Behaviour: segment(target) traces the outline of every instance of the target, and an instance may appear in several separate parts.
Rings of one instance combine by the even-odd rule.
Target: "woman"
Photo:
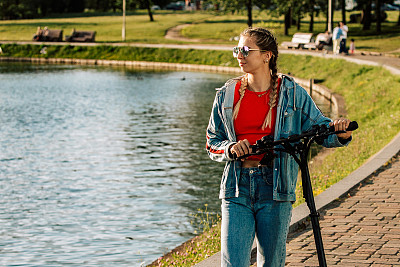
[[[332,121],[324,116],[303,88],[296,84],[291,77],[277,74],[278,49],[276,39],[268,30],[261,28],[249,28],[242,33],[237,47],[232,50],[245,76],[230,80],[217,92],[207,130],[207,152],[214,161],[227,161],[221,181],[220,196],[222,203],[221,255],[222,266],[249,266],[251,248],[255,235],[257,239],[257,266],[284,266],[286,253],[286,239],[291,216],[292,204],[295,200],[295,189],[297,180],[298,166],[294,159],[286,153],[276,152],[278,156],[267,166],[258,166],[262,156],[251,156],[239,161],[234,159],[234,155],[239,157],[250,152],[250,145],[265,135],[272,135],[276,140],[308,130],[314,125],[327,124],[335,126],[335,130],[343,130],[347,128],[350,121],[346,119],[339,119]],[[346,145],[351,141],[351,131],[336,135],[332,135],[323,142],[325,147],[334,147]]]

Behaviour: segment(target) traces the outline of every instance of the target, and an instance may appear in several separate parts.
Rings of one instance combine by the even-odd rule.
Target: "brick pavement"
[[[323,212],[323,216],[320,220],[322,235],[328,266],[395,266],[400,267],[400,156],[398,155],[386,166],[365,181],[356,189],[350,191],[347,197],[334,201]],[[288,238],[286,266],[318,266],[318,261],[311,224],[306,229],[290,234]]]

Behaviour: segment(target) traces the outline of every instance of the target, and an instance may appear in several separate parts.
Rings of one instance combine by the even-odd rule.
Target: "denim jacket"
[[[226,82],[224,86],[218,89],[215,98],[207,130],[207,152],[212,160],[226,163],[222,177],[219,196],[221,199],[225,198],[238,197],[239,193],[239,181],[241,169],[241,161],[234,160],[229,153],[228,148],[237,142],[232,118],[235,87],[240,78],[235,78]],[[282,139],[294,134],[299,134],[310,129],[314,125],[329,124],[331,120],[323,115],[307,92],[290,77],[282,74],[278,101],[274,140]],[[277,201],[296,201],[295,191],[299,167],[292,156],[284,152],[276,151],[277,156],[274,160],[273,165],[273,199]],[[324,141],[323,146],[328,147],[338,147],[346,145],[341,143],[336,135],[331,135]]]

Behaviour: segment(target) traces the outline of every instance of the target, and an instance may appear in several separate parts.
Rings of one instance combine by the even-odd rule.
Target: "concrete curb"
[[[348,193],[352,189],[357,186],[363,181],[369,177],[386,163],[400,151],[400,132],[388,144],[377,153],[368,159],[362,166],[340,181],[331,186],[323,192],[316,196],[315,199],[317,210],[322,210],[329,204]],[[296,230],[301,223],[305,221],[308,216],[309,212],[308,208],[304,202],[303,204],[295,208],[292,217],[290,228],[291,231]]]
[[[0,62],[26,62],[44,64],[67,64],[88,65],[111,66],[121,66],[130,67],[138,69],[163,70],[170,70],[193,71],[209,72],[228,73],[239,75],[244,73],[237,67],[230,67],[210,65],[187,64],[175,63],[157,62],[135,61],[109,60],[78,59],[62,58],[39,58],[17,57],[0,57]]]

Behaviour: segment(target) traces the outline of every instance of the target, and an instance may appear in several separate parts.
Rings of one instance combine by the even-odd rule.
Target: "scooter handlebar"
[[[354,131],[354,130],[358,129],[358,123],[355,121],[351,121],[347,129],[345,130],[348,131]],[[335,127],[334,126],[330,126],[330,128],[329,128],[331,132],[334,132],[335,131]]]

